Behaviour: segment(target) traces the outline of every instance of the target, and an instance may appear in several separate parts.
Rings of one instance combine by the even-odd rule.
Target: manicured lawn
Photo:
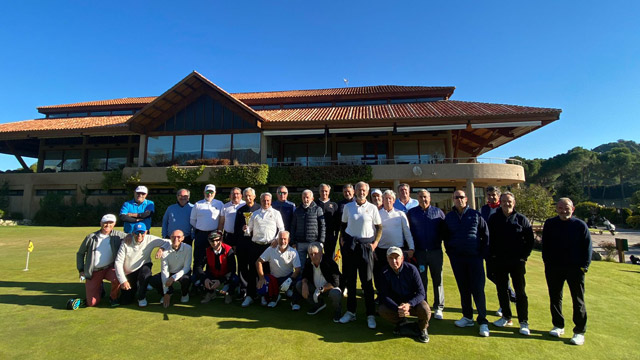
[[[158,303],[159,297],[155,292],[148,293],[149,307],[141,309],[136,306],[110,308],[104,300],[100,307],[71,311],[64,309],[67,299],[84,295],[84,285],[79,282],[75,265],[75,254],[84,235],[98,228],[1,227],[0,235],[0,359],[62,358],[67,359],[225,358],[260,359],[271,357],[282,359],[326,358],[390,359],[497,358],[555,359],[640,358],[639,341],[640,335],[638,290],[640,266],[595,261],[586,277],[586,297],[589,319],[585,346],[578,347],[567,344],[571,334],[571,299],[566,288],[564,308],[567,317],[566,336],[559,340],[546,335],[551,326],[547,293],[540,253],[535,251],[528,264],[527,289],[529,296],[531,337],[518,335],[517,327],[499,329],[491,325],[489,339],[477,336],[478,327],[459,329],[452,324],[461,316],[456,285],[447,260],[444,272],[446,301],[445,320],[432,320],[430,324],[431,343],[422,344],[408,338],[396,338],[391,334],[392,326],[378,318],[378,329],[373,331],[366,328],[363,303],[359,303],[356,322],[344,325],[332,323],[329,309],[313,317],[306,315],[306,304],[297,314],[291,311],[288,302],[281,302],[276,309],[267,309],[255,304],[244,310],[237,301],[227,306],[218,298],[207,305],[200,304],[200,298],[192,298],[190,303],[175,305],[165,311]],[[498,306],[494,285],[488,281],[485,289],[490,321],[498,320],[494,313]],[[28,271],[24,271],[28,239],[35,243]],[[156,262],[153,273],[160,270]],[[431,287],[427,296],[431,304]]]

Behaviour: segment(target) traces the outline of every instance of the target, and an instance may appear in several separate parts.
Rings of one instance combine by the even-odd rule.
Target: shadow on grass
[[[4,294],[0,295],[0,303],[20,305],[27,305],[44,306],[59,310],[66,309],[66,303],[71,298],[84,297],[84,284],[78,283],[57,283],[35,282],[22,282],[0,281],[0,288],[16,288],[16,294]],[[40,292],[41,294],[28,295],[18,294],[25,291],[34,292]]]
[[[631,270],[619,270],[617,271],[625,272],[636,273],[640,273],[640,270],[635,271]]]
[[[276,308],[270,309],[255,303],[247,308],[242,308],[239,301],[226,305],[220,297],[207,304],[200,304],[201,296],[192,296],[188,304],[179,304],[179,290],[173,295],[171,307],[165,309],[160,303],[160,295],[154,291],[147,291],[147,297],[149,304],[146,308],[140,308],[133,304],[122,307],[158,315],[164,321],[171,321],[175,318],[185,317],[204,318],[212,318],[220,329],[258,329],[267,328],[312,333],[317,335],[321,341],[332,343],[363,343],[375,341],[383,341],[396,338],[392,333],[394,325],[376,316],[378,325],[376,330],[367,329],[363,299],[359,296],[358,305],[357,320],[347,324],[338,324],[333,322],[330,306],[318,314],[311,316],[306,314],[307,305],[303,303],[301,311],[291,311],[289,300],[282,300]],[[0,303],[20,305],[31,305],[48,307],[58,310],[66,310],[66,303],[70,297],[84,297],[84,285],[79,283],[12,282],[8,281],[0,281],[0,288],[15,288],[15,294],[0,294]],[[430,320],[429,333],[431,337],[448,336],[458,336],[479,337],[479,327],[477,323],[473,327],[459,328],[454,325],[454,319]],[[524,340],[534,340],[558,341],[568,343],[569,338],[555,338],[548,335],[548,331],[531,329],[531,335],[527,337],[520,334],[518,326],[499,328],[489,324],[491,338],[520,338]],[[444,314],[457,319],[461,312],[460,308],[447,308]],[[110,308],[108,301],[102,301],[98,308]],[[40,294],[18,294],[26,291]],[[105,284],[106,290],[111,285]]]

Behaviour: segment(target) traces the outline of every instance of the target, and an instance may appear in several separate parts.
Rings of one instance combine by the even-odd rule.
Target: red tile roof
[[[36,109],[41,113],[54,112],[49,110],[54,110],[59,111],[59,110],[83,108],[86,107],[99,107],[119,105],[137,105],[141,107],[153,101],[156,97],[155,96],[151,97],[140,97],[124,98],[83,102],[67,104],[45,106],[41,106]]]
[[[25,133],[33,133],[33,136],[40,136],[52,133],[63,131],[69,134],[74,134],[74,132],[92,132],[109,134],[114,132],[123,133],[129,132],[126,122],[132,115],[125,116],[110,116],[90,117],[68,118],[56,118],[28,120],[10,123],[0,124],[0,138],[24,137]]]
[[[562,110],[556,109],[472,102],[456,101],[448,100],[422,103],[373,105],[325,108],[284,109],[274,110],[263,110],[257,111],[267,122],[275,122],[326,121],[381,119],[434,118],[465,117],[486,117],[506,115],[549,114],[558,114]]]

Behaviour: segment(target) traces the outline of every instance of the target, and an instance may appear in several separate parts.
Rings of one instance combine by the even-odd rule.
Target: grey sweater
[[[96,249],[98,237],[100,230],[87,235],[81,244],[76,256],[77,264],[77,268],[79,272],[84,272],[85,279],[91,279],[94,269],[94,256]],[[116,255],[122,241],[126,235],[123,231],[112,230],[110,234],[109,240],[112,252],[112,258],[109,263],[113,264]]]

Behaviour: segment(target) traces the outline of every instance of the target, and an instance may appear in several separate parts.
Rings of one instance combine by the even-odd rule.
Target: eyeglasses
[[[142,192],[136,192],[136,195],[146,195],[146,193]]]
[[[465,196],[456,196],[453,198],[458,199],[464,199],[467,197]]]
[[[213,191],[205,191],[205,194],[212,194],[215,192]]]

